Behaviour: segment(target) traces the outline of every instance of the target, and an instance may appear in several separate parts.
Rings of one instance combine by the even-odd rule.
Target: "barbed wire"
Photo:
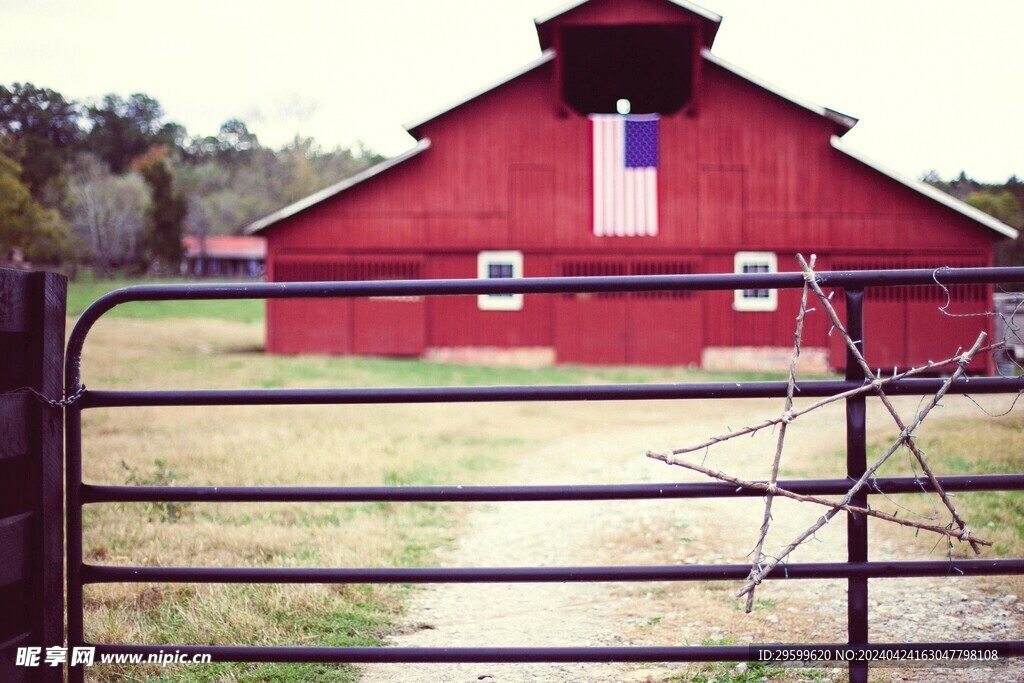
[[[1017,292],[1009,292],[1000,284],[995,285],[1000,292],[1016,299],[1013,309],[1008,314],[1000,310],[997,302],[993,301],[993,311],[957,313],[950,312],[949,307],[954,303],[950,288],[939,280],[940,271],[952,270],[949,266],[941,266],[933,271],[932,278],[946,296],[946,303],[937,308],[944,316],[956,318],[977,317],[992,317],[1002,322],[1002,341],[1005,345],[1001,355],[1018,370],[1020,374],[1024,374],[1024,366],[1018,360],[1015,353],[1010,347],[1012,341],[1018,342],[1020,346],[1024,346],[1021,326],[1016,322],[1018,313],[1024,308],[1024,294]],[[1012,413],[1023,391],[1018,392],[1010,406],[1003,412],[993,412],[986,408],[972,396],[965,393],[964,396],[988,417],[995,418],[1004,417]],[[997,373],[1002,374],[996,361],[995,368]]]
[[[1021,335],[1021,328],[1016,322],[1016,316],[1024,306],[1024,295],[1018,292],[1011,293],[1005,290],[1000,283],[995,286],[1003,293],[1017,298],[1016,304],[1013,309],[1008,315],[999,310],[993,300],[994,310],[988,311],[975,311],[963,313],[954,313],[948,310],[953,303],[952,294],[948,286],[939,280],[939,272],[952,270],[951,266],[944,265],[933,270],[932,279],[943,292],[947,301],[937,309],[944,315],[953,318],[990,317],[998,319],[1002,324],[1004,332],[1002,342],[1008,342],[1007,335],[1012,334],[1013,339],[1024,347],[1024,339]],[[1024,375],[1024,367],[1017,359],[1014,352],[1005,349],[1005,357]]]

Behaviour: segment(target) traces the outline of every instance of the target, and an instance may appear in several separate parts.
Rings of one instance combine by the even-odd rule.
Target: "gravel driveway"
[[[592,584],[495,584],[426,586],[414,592],[402,633],[390,639],[389,644],[408,647],[673,645],[763,642],[845,641],[845,585],[836,581],[773,581],[758,589],[758,610],[747,616],[732,593],[738,586],[724,583]],[[481,504],[474,507],[455,546],[440,559],[443,566],[542,566],[607,564],[744,563],[755,541],[762,508],[761,499],[728,500]],[[661,449],[703,441],[707,436],[778,413],[780,404],[762,401],[708,402],[671,405],[656,403],[598,407],[591,430],[553,435],[549,445],[502,474],[503,483],[611,483],[700,480],[682,471],[643,457],[646,448]],[[871,581],[872,641],[1021,638],[1022,607],[1004,580],[925,580]],[[599,682],[689,680],[696,670],[681,665],[627,664],[435,665],[368,665],[363,681],[512,682],[594,681]],[[797,469],[843,448],[842,407],[837,405],[822,417],[832,428],[796,423],[790,429],[786,462]],[[741,477],[766,478],[775,436],[766,434],[755,439],[743,438],[718,447],[706,461]],[[822,511],[780,500],[767,548],[781,546],[809,525]],[[845,557],[845,525],[839,517],[793,557],[795,561],[836,561]],[[943,671],[945,679],[969,681],[1024,680],[1024,667]],[[897,536],[882,533],[872,547],[872,559],[918,559]],[[936,680],[936,669],[872,669],[872,680],[915,681]],[[730,673],[730,665],[702,665],[705,675]],[[824,680],[845,680],[845,671],[823,671]],[[788,670],[787,680],[801,680],[800,670]],[[880,415],[868,424],[888,427]]]

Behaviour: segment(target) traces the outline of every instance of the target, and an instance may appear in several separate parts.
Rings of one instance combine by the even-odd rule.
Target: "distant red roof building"
[[[991,265],[993,242],[1017,235],[1015,229],[916,180],[905,178],[860,155],[841,140],[858,120],[787,93],[732,65],[710,51],[722,18],[685,0],[581,0],[536,21],[542,54],[536,61],[465,100],[405,126],[418,143],[410,150],[253,223],[247,231],[267,236],[269,280],[290,281],[621,275],[797,270],[795,253],[817,253],[819,270]],[[799,298],[797,291],[743,290],[704,294],[666,293],[578,296],[500,296],[314,301],[277,300],[267,303],[267,348],[270,352],[403,355],[415,356],[468,349],[543,351],[560,362],[712,365],[715,358],[749,356],[757,349],[790,348]],[[974,340],[987,318],[941,316],[942,291],[924,288],[870,288],[867,295],[868,361],[889,368],[943,357]],[[808,320],[803,342],[840,367],[845,361],[841,341],[820,314]],[[983,286],[950,287],[958,311],[989,311],[992,289]]]
[[[199,277],[235,277],[256,278],[263,277],[266,257],[266,241],[263,237],[247,236],[208,236],[204,238],[193,236],[187,236],[182,239],[183,252],[182,274]]]

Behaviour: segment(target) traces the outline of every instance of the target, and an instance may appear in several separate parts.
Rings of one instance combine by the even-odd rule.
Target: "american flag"
[[[655,236],[658,232],[658,205],[657,174],[659,151],[658,115],[590,115],[593,143],[593,231],[596,236]]]

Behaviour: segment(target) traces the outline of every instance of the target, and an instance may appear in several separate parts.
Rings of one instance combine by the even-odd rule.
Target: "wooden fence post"
[[[23,388],[28,387],[53,400],[62,397],[67,278],[58,274],[0,269],[0,606],[0,678],[4,683],[26,681],[56,683],[63,680],[64,667],[45,664],[46,647],[64,647],[63,565],[63,409],[50,406]],[[18,647],[42,647],[39,667],[16,666]]]

